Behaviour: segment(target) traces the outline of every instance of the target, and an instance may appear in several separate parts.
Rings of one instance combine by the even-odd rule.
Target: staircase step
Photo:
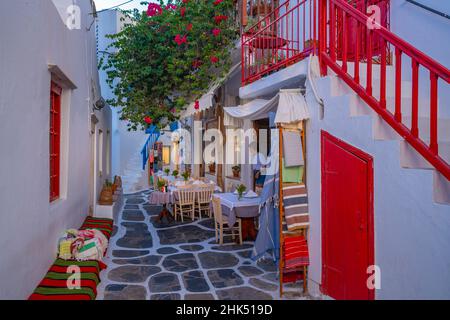
[[[450,203],[450,181],[446,179],[443,175],[436,171],[435,170],[433,177],[434,197],[434,201],[441,204],[445,204],[449,205]]]
[[[434,169],[434,167],[426,160],[413,148],[406,141],[402,141],[400,152],[400,162],[402,167],[409,168]],[[450,141],[438,141],[439,149],[439,154],[446,162],[450,163]]]

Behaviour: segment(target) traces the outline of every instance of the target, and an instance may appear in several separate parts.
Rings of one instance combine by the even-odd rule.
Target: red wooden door
[[[373,162],[371,157],[360,150],[349,145],[325,132],[322,132],[322,289],[324,293],[336,299],[374,299],[374,292],[367,287],[367,267],[374,264],[373,229]]]

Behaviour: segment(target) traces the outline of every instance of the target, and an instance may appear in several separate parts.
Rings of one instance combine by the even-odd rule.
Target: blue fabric
[[[260,227],[254,246],[251,259],[256,260],[271,252],[274,261],[278,261],[279,257],[279,224],[278,209],[274,202],[274,199],[278,199],[278,188],[277,184],[278,178],[272,175],[267,175],[261,195],[261,212],[259,222]]]
[[[172,132],[176,131],[179,127],[179,125],[178,121],[177,121],[170,123],[169,128],[170,126],[170,131]]]

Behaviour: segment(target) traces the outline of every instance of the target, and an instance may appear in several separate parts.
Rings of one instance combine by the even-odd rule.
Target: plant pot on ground
[[[237,178],[241,177],[240,176],[241,167],[239,166],[234,166],[232,167],[233,177]]]
[[[215,169],[216,169],[215,163],[211,163],[209,164],[208,165],[210,174],[211,173],[215,173]]]
[[[113,192],[111,182],[110,184],[107,180],[104,185],[100,194],[99,204],[102,205],[112,205],[113,203]]]

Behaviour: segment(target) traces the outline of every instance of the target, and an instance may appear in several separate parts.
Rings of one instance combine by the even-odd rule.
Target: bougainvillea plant
[[[124,12],[124,28],[120,33],[108,36],[112,42],[107,51],[100,60],[100,67],[107,72],[107,82],[113,90],[115,98],[108,100],[109,105],[121,107],[121,120],[128,121],[129,130],[145,129],[150,123],[161,126],[177,119],[179,112],[191,102],[196,100],[205,93],[212,82],[226,73],[231,65],[230,53],[238,36],[235,20],[234,0],[171,0],[157,3],[141,2],[148,5],[148,10],[143,12],[136,10]]]

